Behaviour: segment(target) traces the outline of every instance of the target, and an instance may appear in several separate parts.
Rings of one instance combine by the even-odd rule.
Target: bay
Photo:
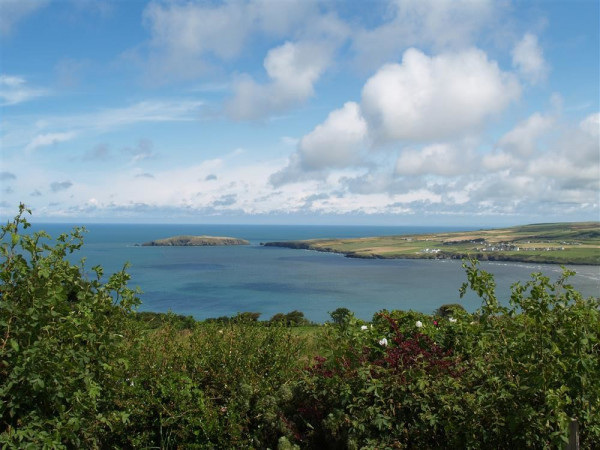
[[[430,313],[445,303],[460,303],[471,312],[481,306],[481,300],[471,293],[460,300],[458,290],[466,278],[461,261],[445,260],[371,260],[346,258],[341,255],[283,248],[260,246],[262,242],[316,238],[344,238],[466,230],[451,227],[299,226],[255,225],[206,225],[88,224],[83,249],[70,258],[75,261],[85,256],[87,270],[96,265],[104,266],[106,275],[120,270],[125,262],[130,262],[131,287],[139,286],[143,292],[140,311],[173,312],[201,319],[234,315],[239,312],[250,311],[261,313],[261,319],[267,319],[280,312],[301,311],[312,321],[323,322],[329,319],[329,312],[345,306],[362,319],[370,320],[374,313],[383,309],[404,309]],[[487,262],[480,266],[495,275],[499,300],[508,303],[511,283],[527,280],[532,272],[541,272],[555,280],[561,274],[561,267],[554,265]],[[203,247],[141,247],[140,243],[180,234],[230,236],[250,240],[249,246]],[[571,283],[585,296],[600,295],[600,268],[596,266],[572,266],[577,273]],[[33,230],[44,230],[54,237],[73,228],[71,224],[35,224]]]

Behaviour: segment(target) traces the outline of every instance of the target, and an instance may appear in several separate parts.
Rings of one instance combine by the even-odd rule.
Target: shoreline
[[[600,265],[600,222],[586,222],[584,223],[538,224],[507,228],[473,231],[432,233],[426,234],[335,239],[316,239],[268,242],[260,244],[268,247],[280,247],[341,254],[348,258],[375,259],[459,260],[469,258],[486,261],[573,265]]]

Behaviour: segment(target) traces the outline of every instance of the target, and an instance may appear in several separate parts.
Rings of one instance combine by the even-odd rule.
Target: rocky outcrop
[[[250,245],[247,240],[230,237],[200,236],[180,235],[182,236],[175,236],[163,239],[155,240],[141,244],[143,246],[219,246],[242,245]]]

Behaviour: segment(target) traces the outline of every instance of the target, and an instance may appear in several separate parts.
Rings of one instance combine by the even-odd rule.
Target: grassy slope
[[[325,239],[302,241],[291,243],[276,243],[282,246],[293,246],[315,250],[341,253],[351,257],[374,258],[407,258],[418,259],[475,257],[480,260],[493,260],[569,264],[583,264],[600,265],[600,222],[537,224],[500,229],[460,232],[347,239]],[[496,250],[500,243],[504,245],[503,251]]]

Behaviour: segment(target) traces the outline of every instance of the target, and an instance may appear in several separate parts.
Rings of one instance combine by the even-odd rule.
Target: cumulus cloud
[[[382,142],[397,140],[435,140],[456,136],[479,127],[488,117],[501,111],[520,96],[520,86],[512,74],[501,71],[496,62],[488,60],[487,56],[482,50],[472,49],[456,53],[444,53],[431,58],[417,49],[409,49],[404,54],[402,64],[387,64],[368,80],[363,89],[361,107],[376,140]]]
[[[579,125],[580,129],[586,133],[593,138],[598,139],[600,136],[600,113],[593,113],[582,120]]]
[[[399,175],[429,175],[452,176],[468,173],[474,168],[474,157],[470,151],[450,144],[441,143],[429,145],[417,150],[407,150],[402,152],[396,163],[395,173]]]
[[[550,116],[546,116],[536,113],[524,121],[520,122],[517,126],[503,136],[497,145],[502,149],[516,155],[524,156],[529,156],[533,154],[537,147],[540,137],[549,132],[555,123],[555,119]]]
[[[33,14],[37,10],[45,6],[48,2],[48,0],[31,0],[27,1],[17,0],[0,0],[0,10],[3,12],[0,15],[0,35],[6,35],[10,34],[18,22],[22,20],[29,15]]]
[[[485,154],[482,158],[481,164],[483,169],[487,171],[494,172],[498,171],[517,167],[522,166],[525,164],[522,160],[517,158],[513,155],[502,151],[495,151]]]
[[[230,61],[240,54],[256,32],[279,37],[290,33],[316,11],[315,3],[311,1],[295,0],[283,2],[272,2],[267,0],[245,1],[229,1],[218,5],[188,2],[150,3],[144,11],[144,20],[152,35],[150,44],[149,71],[154,78],[169,79],[187,79],[199,76],[211,68],[211,61]]]
[[[359,157],[359,152],[363,146],[367,133],[367,125],[362,115],[358,104],[349,101],[341,108],[330,113],[325,121],[308,134],[302,138],[299,144],[299,152],[303,168],[310,170],[316,170],[335,167],[346,167],[357,162]]]
[[[357,32],[352,45],[356,53],[358,67],[373,69],[384,63],[397,59],[407,47],[430,47],[441,51],[471,46],[483,29],[489,33],[489,26],[500,19],[504,6],[499,2],[488,0],[474,2],[470,0],[397,0],[390,1],[386,11],[381,13],[381,17],[389,17],[388,21],[372,29],[362,29]],[[384,5],[375,2],[374,7]]]
[[[22,103],[33,99],[48,94],[47,90],[36,88],[32,88],[28,86],[26,81],[23,77],[6,75],[2,74],[0,77],[0,106],[7,106]]]
[[[532,84],[536,84],[546,79],[549,69],[548,65],[544,58],[542,50],[538,43],[537,37],[533,34],[527,33],[516,45],[512,52],[512,62],[514,67],[518,70],[522,77]]]
[[[292,157],[287,167],[272,176],[271,181],[276,187],[286,183],[314,177],[311,172],[334,168],[344,168],[359,163],[361,151],[365,145],[365,140],[367,136],[367,124],[361,114],[359,105],[354,102],[348,102],[341,108],[330,113],[324,122],[300,140],[297,151]]]
[[[263,118],[271,113],[284,110],[291,106],[303,102],[314,94],[314,85],[326,68],[332,57],[333,47],[327,44],[312,42],[303,42],[297,43],[287,42],[269,51],[264,61],[264,66],[270,81],[265,84],[260,84],[246,76],[237,81],[234,86],[234,96],[227,105],[227,110],[230,116],[236,119],[252,119]]]

